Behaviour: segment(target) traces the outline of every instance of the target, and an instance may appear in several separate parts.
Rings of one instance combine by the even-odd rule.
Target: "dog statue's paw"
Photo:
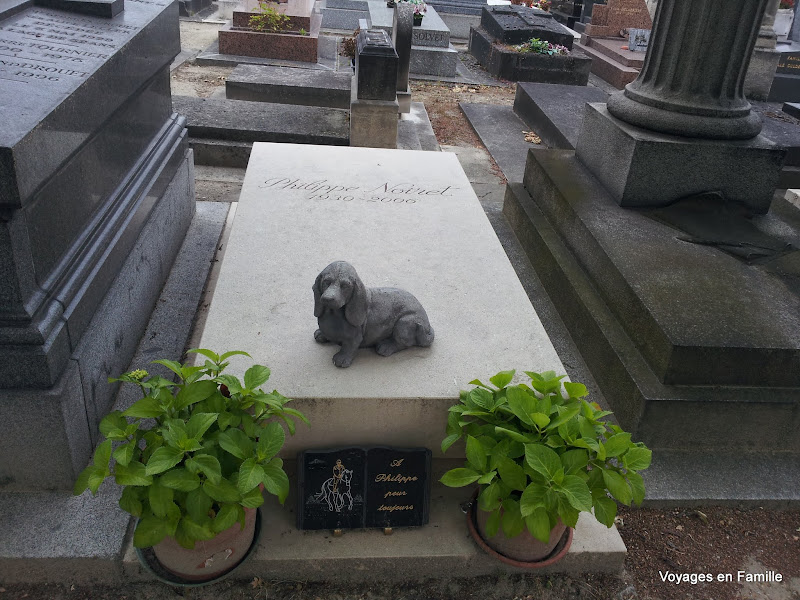
[[[385,357],[393,354],[399,350],[398,345],[395,340],[390,338],[377,343],[375,349],[377,354]]]
[[[329,340],[323,333],[320,329],[317,329],[314,334],[314,338],[316,342],[321,343],[325,343],[329,342]]]
[[[353,356],[346,353],[342,351],[338,351],[333,357],[333,362],[335,366],[342,368],[346,368],[351,365],[353,360]]]

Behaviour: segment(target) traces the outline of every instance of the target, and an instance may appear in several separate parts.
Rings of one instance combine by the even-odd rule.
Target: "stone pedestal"
[[[761,129],[761,121],[744,96],[743,85],[746,68],[754,46],[767,0],[732,0],[723,11],[711,0],[700,0],[689,3],[672,0],[662,0],[658,6],[649,49],[639,77],[621,92],[610,96],[607,103],[608,113],[588,111],[576,150],[578,158],[594,172],[622,206],[651,206],[658,203],[666,204],[688,194],[720,189],[757,212],[766,212],[779,175],[783,157],[780,151],[756,137]],[[596,142],[606,135],[626,149],[623,160],[609,160],[608,148]],[[664,185],[653,190],[642,184],[649,173],[675,173],[662,178]],[[735,179],[743,185],[738,188],[728,184]],[[743,144],[735,140],[753,140]]]
[[[399,106],[397,98],[398,55],[394,49],[385,30],[381,29],[372,29],[360,32],[357,38],[356,70],[351,88],[350,145],[355,146],[383,148],[396,148]]]
[[[127,367],[194,210],[193,167],[187,144],[184,119],[172,114],[168,66],[180,50],[177,5],[164,0],[131,4],[114,18],[85,16],[52,9],[27,7],[21,2],[6,3],[0,11],[5,43],[26,59],[5,59],[0,101],[0,217],[0,455],[0,485],[12,489],[68,488],[88,461],[100,418],[108,411],[116,387],[106,381]]]

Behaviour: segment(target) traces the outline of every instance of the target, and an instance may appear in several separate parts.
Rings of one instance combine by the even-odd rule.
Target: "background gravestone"
[[[652,29],[652,20],[644,0],[608,0],[607,5],[594,5],[592,14],[591,23],[587,26],[585,31],[587,35],[595,37],[621,37],[622,30],[630,28],[647,29]]]
[[[389,148],[397,148],[398,113],[397,88],[398,57],[385,30],[381,29],[370,29],[359,33],[356,43],[357,49],[355,68],[351,89],[350,146]]]
[[[394,10],[392,32],[392,42],[398,56],[397,83],[396,89],[400,112],[409,114],[411,107],[411,93],[409,83],[409,75],[412,40],[415,28],[413,26],[413,5],[408,2],[397,2]]]
[[[20,0],[0,4],[0,44],[6,48],[0,64],[0,270],[0,457],[0,485],[8,489],[68,489],[87,462],[97,437],[97,423],[109,409],[116,386],[106,380],[127,368],[194,211],[193,164],[186,140],[185,120],[172,113],[168,65],[180,51],[177,6],[168,0],[127,1],[124,11],[111,18],[37,7]]]

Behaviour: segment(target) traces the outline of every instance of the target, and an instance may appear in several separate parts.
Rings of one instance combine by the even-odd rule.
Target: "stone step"
[[[645,53],[641,52],[634,52],[621,48],[628,45],[628,40],[621,38],[596,38],[584,36],[586,45],[606,56],[625,66],[635,68],[640,70],[643,65]]]
[[[187,116],[187,125],[190,137],[252,143],[256,141],[278,141],[290,143],[332,145],[349,145],[349,122],[348,111],[341,109],[310,106],[298,106],[238,100],[207,99],[183,96],[173,96],[173,107],[176,113]]]
[[[390,536],[377,529],[344,530],[342,537],[334,537],[330,530],[304,531],[296,529],[296,503],[294,486],[283,508],[271,495],[261,509],[262,531],[258,546],[253,556],[234,574],[237,579],[280,579],[291,573],[293,579],[304,581],[359,582],[389,581],[411,583],[422,580],[525,572],[495,560],[478,547],[469,534],[463,506],[470,500],[471,488],[446,488],[437,481],[445,469],[462,464],[448,461],[434,461],[429,523],[424,527],[395,529]],[[583,513],[578,521],[570,550],[562,560],[536,573],[618,573],[622,570],[626,549],[615,527],[608,530],[589,514]],[[122,562],[126,578],[136,580],[149,578],[129,544]]]
[[[239,64],[227,78],[225,91],[227,99],[294,105],[312,106],[345,109],[349,109],[352,73],[348,72],[314,70],[284,67]]]
[[[604,54],[591,46],[587,46],[581,43],[577,43],[576,47],[580,49],[588,56],[592,59],[591,72],[618,89],[622,89],[626,85],[636,79],[639,73],[639,69],[627,66]]]
[[[596,87],[525,82],[518,84],[513,109],[516,114],[531,128],[536,131],[546,145],[552,148],[573,149],[576,143],[583,115],[584,105],[588,102],[605,102],[608,95]]]
[[[800,103],[787,102],[783,104],[782,110],[791,116],[800,119]]]

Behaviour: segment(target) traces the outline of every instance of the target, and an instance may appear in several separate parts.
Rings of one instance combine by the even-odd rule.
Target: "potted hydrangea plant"
[[[124,488],[118,505],[138,519],[132,540],[135,548],[150,548],[161,567],[181,581],[211,581],[232,570],[249,553],[255,535],[256,509],[264,502],[263,489],[285,501],[290,484],[278,454],[285,442],[284,424],[291,435],[295,430],[294,418],[309,423],[303,414],[286,406],[289,400],[274,390],[270,394],[259,389],[270,378],[269,368],[255,364],[245,371],[243,380],[223,372],[232,356],[249,354],[238,350],[219,355],[207,349],[189,350],[206,358],[203,365],[182,364],[169,360],[155,360],[175,373],[175,382],[139,369],[110,380],[139,385],[144,396],[125,411],[113,411],[100,422],[100,431],[105,439],[96,448],[93,461],[79,476],[73,490],[77,496],[88,488],[94,495],[108,476]]]
[[[473,389],[461,392],[459,403],[449,409],[447,435],[442,444],[443,453],[461,438],[466,442],[466,465],[446,472],[439,481],[450,488],[478,484],[477,499],[468,515],[469,528],[479,545],[501,560],[518,566],[537,567],[552,563],[566,554],[580,512],[593,512],[597,520],[609,527],[614,524],[618,501],[624,504],[641,503],[645,494],[643,481],[638,472],[650,465],[651,452],[644,444],[631,442],[631,434],[604,420],[612,413],[584,399],[588,393],[584,384],[565,382],[553,372],[526,372],[531,384],[510,385],[516,371],[503,371],[490,378],[490,386],[478,380],[472,380]]]

